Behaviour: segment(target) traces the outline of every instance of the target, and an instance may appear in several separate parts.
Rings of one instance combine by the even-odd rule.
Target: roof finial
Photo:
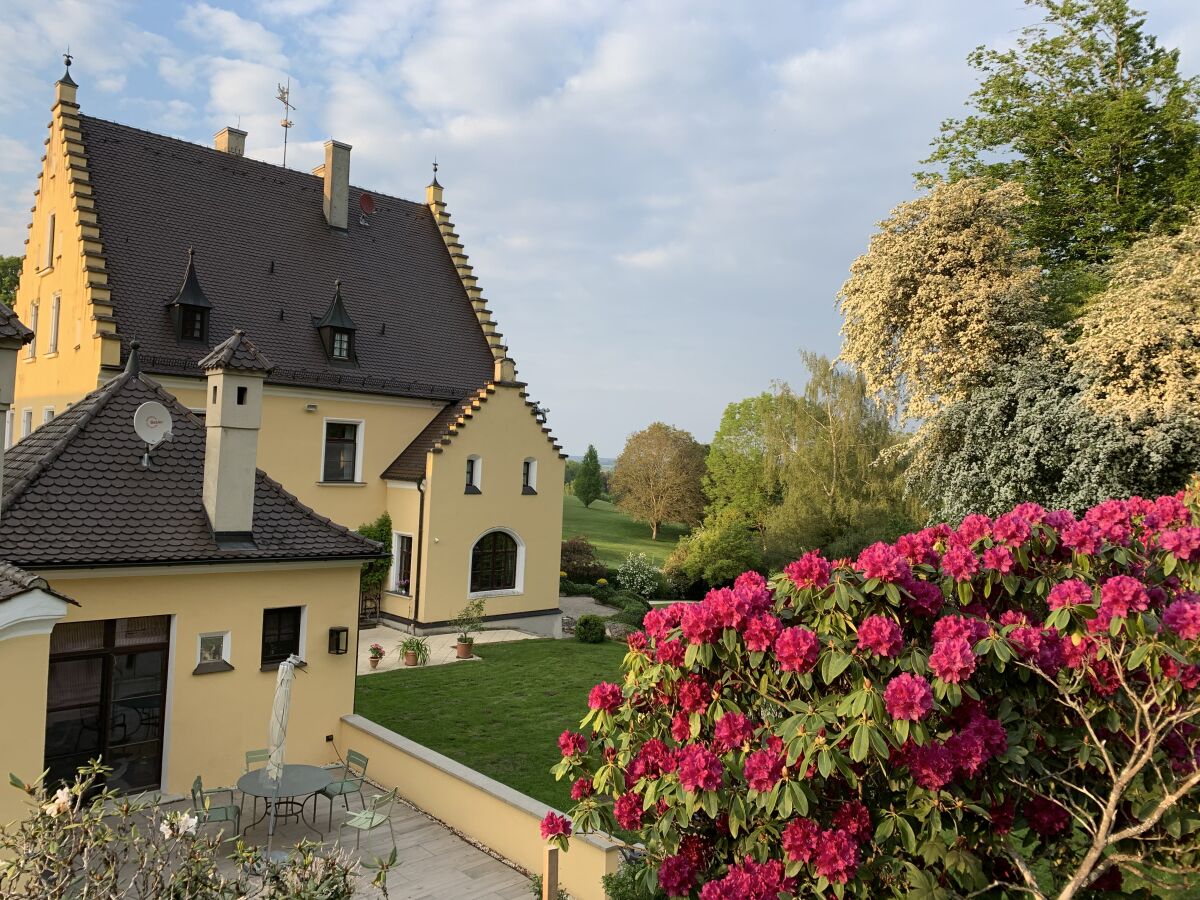
[[[70,53],[69,44],[67,50],[63,55],[63,59],[66,69],[63,76],[58,82],[68,86],[77,87],[77,85],[72,79],[69,71],[73,61],[73,55]]]
[[[437,173],[439,169],[439,165],[435,156],[432,164],[433,174],[433,179],[430,186],[434,186],[441,187],[437,179]]]
[[[137,340],[133,340],[130,345],[130,350],[125,370],[127,374],[136,375],[140,373],[140,367],[139,350],[140,344]]]

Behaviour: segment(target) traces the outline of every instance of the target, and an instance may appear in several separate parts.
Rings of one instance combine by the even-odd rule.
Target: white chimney
[[[240,329],[198,363],[207,372],[206,395],[206,445],[204,467],[203,502],[218,543],[251,541],[257,464],[257,444],[261,423],[263,384],[272,367]]]
[[[349,195],[349,170],[351,146],[334,140],[325,141],[325,161],[322,168],[322,175],[324,183],[323,200],[324,215],[330,227],[345,230],[347,226]]]
[[[216,150],[236,156],[245,156],[245,143],[247,132],[231,127],[226,127],[216,134],[214,140],[214,145]]]

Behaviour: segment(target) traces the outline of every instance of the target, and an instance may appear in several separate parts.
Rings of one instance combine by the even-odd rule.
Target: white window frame
[[[33,431],[33,412],[32,408],[23,408],[22,413],[22,439],[28,436]]]
[[[469,454],[465,462],[474,462],[471,474],[471,481],[468,483],[464,483],[464,490],[468,487],[473,487],[482,493],[482,467],[483,461],[481,456],[477,454]]]
[[[412,597],[412,586],[413,576],[412,567],[415,562],[415,536],[410,533],[393,531],[392,536],[392,558],[388,581],[390,592],[408,597]],[[408,573],[408,584],[406,589],[402,591],[399,585],[399,579],[400,573],[398,569],[400,544],[400,539],[407,537],[410,541],[410,569]]]
[[[31,359],[36,358],[37,352],[37,340],[40,302],[36,299],[31,302],[28,328],[33,332],[33,337],[28,344],[26,358]]]
[[[466,578],[467,599],[486,598],[523,595],[526,553],[525,543],[519,534],[513,529],[503,526],[493,526],[479,533],[470,543],[467,549],[467,559],[465,568]],[[474,592],[470,591],[474,546],[486,535],[497,531],[503,532],[513,538],[517,546],[517,555],[514,582],[514,587],[509,589]]]
[[[4,445],[6,449],[11,448],[14,442],[15,422],[15,410],[10,408],[6,411],[5,420],[5,424]]]
[[[363,466],[365,442],[365,419],[359,419],[336,417],[325,417],[322,422],[319,444],[319,464],[317,480],[319,484],[329,486],[359,485],[363,483]],[[357,424],[355,454],[354,479],[352,482],[326,481],[324,476],[327,424]]]
[[[43,408],[43,416],[42,423],[43,425],[51,421],[54,417],[55,411],[53,406],[47,406]]]
[[[47,354],[53,354],[58,352],[58,346],[60,330],[61,294],[56,292],[52,297],[50,313],[51,318],[48,341]]]
[[[196,664],[199,665],[205,662],[212,662],[216,660],[203,660],[201,654],[202,642],[204,638],[218,637],[222,637],[222,651],[220,660],[230,664],[231,652],[231,632],[227,630],[223,631],[205,632],[197,635],[196,652]]]
[[[526,457],[522,462],[522,489],[527,487],[536,494],[537,488],[537,474],[538,466],[536,458],[532,457]],[[525,478],[525,466],[528,465],[529,476],[527,482]]]
[[[42,271],[48,271],[54,268],[55,235],[56,229],[56,213],[52,211],[48,213],[47,228],[43,250],[43,260]]]

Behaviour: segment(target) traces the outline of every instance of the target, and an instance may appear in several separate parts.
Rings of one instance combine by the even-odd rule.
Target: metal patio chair
[[[234,801],[233,790],[229,788],[214,789],[207,791],[203,788],[202,779],[199,775],[194,780],[191,790],[193,809],[201,824],[232,822],[234,826],[233,836],[237,835],[240,829],[241,807]],[[214,804],[211,799],[222,794],[228,795],[229,804]]]
[[[341,778],[332,782],[319,792],[319,796],[325,796],[329,803],[329,813],[328,828],[332,828],[332,810],[336,797],[341,796],[345,807],[348,813],[348,795],[356,793],[360,799],[360,806],[364,810],[366,806],[362,791],[369,758],[355,750],[348,750]]]
[[[265,766],[269,759],[270,753],[268,749],[245,750],[244,759],[244,767],[243,774],[248,773],[253,770]],[[252,798],[252,815],[256,815],[257,803],[258,798]],[[243,809],[246,795],[242,793],[241,805]]]
[[[392,837],[393,849],[396,849],[396,840],[391,817],[391,810],[397,796],[397,789],[394,788],[386,794],[375,796],[369,806],[347,818],[339,830],[339,842],[341,829],[349,827],[355,829],[356,833],[355,853],[359,851],[362,833],[370,831],[386,822]]]

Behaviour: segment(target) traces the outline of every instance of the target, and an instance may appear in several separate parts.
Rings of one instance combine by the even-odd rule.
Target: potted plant
[[[425,665],[428,661],[430,649],[425,638],[413,635],[406,638],[400,643],[400,649],[403,654],[405,666]]]
[[[483,613],[485,601],[481,597],[467,603],[464,607],[455,617],[452,622],[458,633],[456,653],[458,659],[469,659],[473,657],[473,634],[481,630]]]
[[[380,643],[373,643],[368,647],[369,655],[369,662],[371,669],[375,669],[379,664],[380,660],[384,657],[385,653],[384,649]]]

